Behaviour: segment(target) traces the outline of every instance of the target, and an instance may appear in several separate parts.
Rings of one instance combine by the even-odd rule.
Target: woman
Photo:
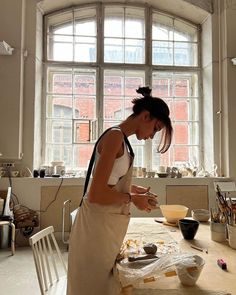
[[[132,149],[127,138],[134,134],[140,140],[152,139],[156,133],[162,130],[162,139],[158,151],[162,153],[166,152],[170,146],[172,135],[172,128],[169,116],[169,108],[163,100],[150,95],[151,91],[148,87],[142,87],[136,91],[144,96],[133,100],[133,114],[130,116],[118,126],[111,128],[104,132],[95,145],[95,163],[93,173],[93,178],[88,192],[85,197],[73,225],[70,237],[69,251],[67,295],[113,295],[120,294],[121,288],[115,269],[115,262],[127,230],[130,216],[129,210],[131,203],[139,209],[149,212],[157,207],[156,195],[148,193],[150,188],[147,188],[131,185],[133,158],[134,157]]]

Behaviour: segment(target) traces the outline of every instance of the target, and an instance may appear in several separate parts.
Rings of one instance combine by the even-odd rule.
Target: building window
[[[199,114],[200,104],[199,86],[200,82],[199,49],[199,28],[175,17],[158,12],[147,6],[121,5],[103,4],[99,3],[94,5],[81,6],[46,15],[44,19],[46,28],[45,63],[46,70],[45,97],[45,115],[43,119],[45,123],[43,162],[48,164],[52,161],[61,160],[65,162],[67,169],[77,170],[86,169],[90,158],[95,141],[101,132],[111,126],[118,124],[132,113],[132,99],[137,96],[136,90],[139,86],[150,85],[153,90],[152,95],[163,98],[169,105],[174,128],[173,144],[168,152],[162,155],[155,152],[159,140],[158,133],[152,141],[138,141],[134,135],[130,138],[136,154],[135,165],[155,170],[159,165],[172,166],[181,166],[187,162],[196,165],[201,165],[200,150],[201,123]]]

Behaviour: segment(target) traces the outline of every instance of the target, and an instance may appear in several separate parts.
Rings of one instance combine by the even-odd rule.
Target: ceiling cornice
[[[213,1],[211,0],[182,0],[184,1],[192,4],[212,14],[214,12],[213,5]]]

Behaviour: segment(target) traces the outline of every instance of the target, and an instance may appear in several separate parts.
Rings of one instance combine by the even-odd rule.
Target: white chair
[[[11,247],[12,255],[16,254],[15,253],[15,226],[13,222],[11,221],[0,221],[0,226],[4,226],[9,225],[7,226],[11,227]]]
[[[16,254],[15,253],[15,225],[13,222],[13,220],[6,220],[2,219],[1,221],[0,219],[0,226],[5,227],[3,226],[7,226],[11,227],[11,247],[12,255]],[[12,188],[10,187],[8,187],[6,198],[3,210],[3,212],[0,212],[3,216],[12,216],[12,212],[10,209],[10,201],[12,192]],[[2,230],[4,230],[3,228]]]
[[[29,238],[29,242],[32,248],[35,265],[39,284],[42,295],[46,294],[61,295],[66,294],[67,278],[67,269],[56,240],[54,234],[54,230],[53,226],[49,226]],[[60,271],[63,271],[63,276],[59,275],[59,271],[58,267],[60,263]]]

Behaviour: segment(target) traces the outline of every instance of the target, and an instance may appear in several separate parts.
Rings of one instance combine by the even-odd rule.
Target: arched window
[[[139,86],[150,85],[152,89],[152,95],[163,98],[170,107],[174,130],[173,144],[168,152],[163,155],[157,154],[158,135],[151,141],[138,141],[134,136],[130,137],[136,153],[135,165],[155,170],[159,165],[172,166],[180,166],[187,162],[196,165],[201,165],[200,150],[201,123],[199,114],[201,93],[199,91],[200,78],[199,45],[199,27],[170,15],[160,12],[149,6],[141,6],[98,3],[80,6],[49,14],[44,17],[46,30],[45,59],[46,74],[45,93],[45,137],[44,162],[50,164],[51,161],[64,160],[68,169],[86,169],[95,140],[102,131],[126,118],[132,111],[132,99],[137,96],[136,90]]]

